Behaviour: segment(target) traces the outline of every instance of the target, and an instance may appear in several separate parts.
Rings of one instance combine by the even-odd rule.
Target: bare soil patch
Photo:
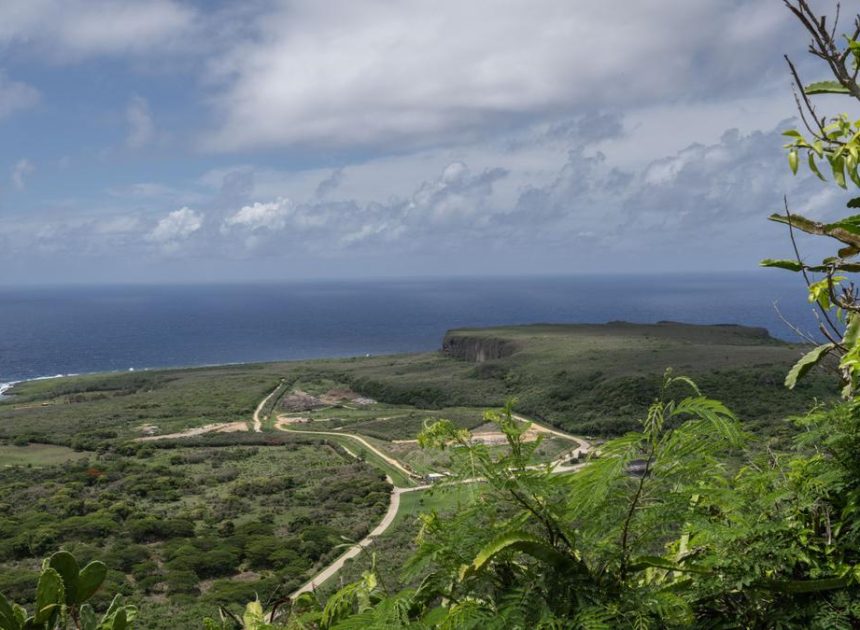
[[[174,439],[197,436],[208,433],[228,433],[233,432],[248,431],[248,426],[246,422],[234,422],[232,423],[226,423],[210,424],[185,430],[185,431],[168,434],[158,435],[150,435],[143,437],[136,438],[136,441],[150,441],[168,439]]]

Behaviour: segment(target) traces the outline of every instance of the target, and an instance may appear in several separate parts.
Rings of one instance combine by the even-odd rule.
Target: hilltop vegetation
[[[167,627],[178,618],[198,619],[219,605],[234,606],[253,598],[292,591],[336,554],[337,545],[362,538],[386,509],[390,487],[380,475],[383,471],[403,487],[415,482],[345,433],[354,434],[418,475],[457,469],[454,452],[421,448],[414,438],[429,424],[445,419],[460,429],[506,440],[496,427],[484,423],[483,410],[516,395],[518,410],[574,431],[607,437],[627,430],[653,399],[659,374],[668,365],[679,366],[750,414],[747,426],[769,433],[784,433],[784,418],[809,406],[814,395],[833,396],[826,379],[812,380],[786,396],[781,377],[798,355],[798,348],[773,339],[760,330],[729,326],[643,325],[616,323],[604,325],[545,325],[448,332],[443,351],[423,354],[98,375],[29,382],[17,386],[12,397],[0,403],[0,453],[8,454],[0,473],[0,501],[7,512],[0,520],[0,591],[26,604],[36,578],[37,559],[60,547],[74,551],[82,562],[101,559],[111,568],[105,589],[128,596],[149,628]],[[416,584],[427,568],[405,573],[400,566],[415,550],[416,519],[403,515],[379,543],[379,565],[392,589]],[[417,493],[405,496],[404,511],[463,509],[469,503]],[[536,444],[533,461],[549,461],[572,449],[569,441],[548,434]],[[246,430],[166,440],[137,441],[222,424]],[[274,389],[275,394],[264,407],[263,433],[252,433],[250,420],[257,404]],[[346,566],[337,583],[359,576],[369,560],[360,558]],[[504,458],[508,448],[487,443],[488,452]],[[293,434],[276,430],[284,418]],[[367,462],[357,463],[340,446]],[[312,435],[314,430],[345,435]]]
[[[478,409],[501,406],[508,398],[517,398],[516,410],[573,432],[598,436],[619,435],[636,425],[632,419],[650,404],[664,368],[670,367],[695,377],[702,387],[732,407],[754,429],[771,434],[786,431],[784,417],[807,410],[816,399],[827,400],[839,392],[829,377],[816,374],[792,392],[783,388],[784,375],[801,354],[803,348],[773,339],[762,330],[735,326],[697,326],[669,323],[650,325],[616,323],[601,325],[540,325],[449,332],[445,339],[463,339],[488,347],[507,344],[503,356],[488,355],[482,362],[447,352],[100,375],[27,382],[16,387],[12,399],[0,402],[0,439],[52,443],[90,450],[143,435],[143,426],[162,434],[212,424],[247,420],[260,400],[283,380],[287,388],[315,382],[323,389],[340,383],[393,409],[372,411],[367,419],[372,422],[378,415],[401,415],[401,426],[393,431],[376,423],[366,426],[369,436],[385,438],[413,438],[427,414],[418,410]],[[339,418],[349,418],[349,413],[338,410]]]
[[[694,377],[704,389],[733,408],[746,423],[760,432],[777,433],[787,430],[784,417],[807,410],[814,399],[831,399],[839,389],[824,375],[816,374],[793,391],[786,391],[783,385],[785,374],[803,352],[803,348],[771,338],[764,330],[737,326],[696,326],[673,323],[646,325],[620,322],[602,325],[538,325],[448,332],[445,344],[455,340],[486,350],[480,362],[476,354],[454,352],[326,363],[317,369],[335,373],[365,394],[387,402],[430,407],[471,406],[501,406],[508,398],[516,398],[515,410],[545,420],[570,432],[598,436],[617,435],[636,427],[634,418],[643,412],[652,401],[663,371],[668,367]]]

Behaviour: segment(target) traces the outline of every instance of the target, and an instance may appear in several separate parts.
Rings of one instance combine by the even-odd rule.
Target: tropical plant
[[[117,595],[103,615],[99,616],[88,602],[102,585],[107,575],[107,567],[102,563],[94,560],[81,569],[73,555],[65,551],[58,551],[43,562],[36,589],[35,608],[31,615],[23,607],[10,602],[0,593],[0,630],[59,630],[71,627],[77,630],[125,630],[131,628],[136,614],[136,608],[123,604],[121,596]]]

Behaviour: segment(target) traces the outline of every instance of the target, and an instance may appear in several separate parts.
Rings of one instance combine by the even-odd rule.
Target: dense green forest
[[[764,260],[762,264],[797,274],[822,325],[805,347],[778,342],[759,330],[727,326],[694,327],[681,324],[529,327],[449,332],[440,353],[81,377],[21,384],[0,405],[0,452],[9,463],[0,472],[0,630],[205,627],[209,630],[329,628],[852,628],[860,626],[860,398],[860,295],[848,278],[860,270],[860,214],[823,224],[791,211],[788,202],[771,220],[786,227],[797,258]],[[860,27],[844,38],[804,0],[786,1],[833,80],[804,84],[792,62],[803,128],[786,132],[789,169],[803,168],[841,188],[860,187],[860,122],[844,114],[823,118],[813,102],[820,94],[860,101]],[[839,247],[821,262],[805,262],[797,245],[801,234],[834,239]],[[306,583],[346,548],[357,554],[334,574]],[[381,518],[380,533],[367,536]]]

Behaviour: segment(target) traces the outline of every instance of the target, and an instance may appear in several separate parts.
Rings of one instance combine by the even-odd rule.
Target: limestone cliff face
[[[477,363],[481,363],[489,360],[500,359],[512,355],[518,348],[517,344],[511,340],[483,335],[469,335],[468,333],[450,332],[445,335],[442,346],[443,353],[461,360]]]

